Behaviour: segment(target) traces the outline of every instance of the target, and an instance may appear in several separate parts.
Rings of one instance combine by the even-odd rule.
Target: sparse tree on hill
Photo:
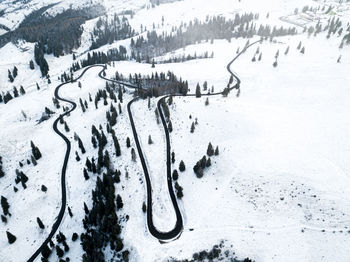
[[[196,90],[196,97],[199,98],[201,97],[201,92],[199,83],[197,83]]]
[[[8,231],[6,231],[7,236],[9,244],[13,244],[16,240],[17,239],[15,235],[14,235]]]
[[[45,227],[43,223],[39,217],[37,217],[37,222],[40,228],[42,229],[46,228]]]

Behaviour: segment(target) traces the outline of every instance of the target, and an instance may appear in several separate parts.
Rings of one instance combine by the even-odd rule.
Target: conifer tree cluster
[[[110,44],[114,42],[114,41],[126,39],[134,36],[135,32],[129,24],[128,19],[124,16],[120,19],[116,12],[111,20],[108,16],[103,18],[101,16],[96,23],[96,25],[93,29],[92,37],[93,37],[92,43],[90,49],[91,50],[98,48],[106,44]]]
[[[105,261],[103,250],[107,245],[116,254],[118,254],[123,257],[124,261],[128,261],[128,257],[129,251],[125,250],[123,242],[120,236],[121,230],[117,213],[123,206],[122,200],[120,196],[115,197],[115,190],[113,178],[107,174],[103,174],[103,178],[97,177],[96,186],[92,193],[92,197],[93,203],[90,211],[84,202],[84,207],[86,215],[83,222],[85,233],[81,234],[81,244],[84,251],[83,257],[83,261]]]
[[[19,97],[20,94],[23,95],[26,93],[23,87],[24,86],[20,86],[20,88],[19,92],[15,85],[13,88],[12,95],[10,91],[8,91],[5,93],[0,93],[0,103],[4,103],[5,104],[7,103],[14,98]]]
[[[49,66],[45,58],[44,57],[45,51],[45,47],[43,43],[39,42],[36,44],[35,45],[34,50],[34,54],[35,62],[39,65],[42,76],[47,76],[47,75],[49,71]]]
[[[11,83],[14,82],[14,81],[18,74],[18,70],[16,66],[15,65],[12,71],[8,70],[8,76],[9,80]]]
[[[42,156],[42,155],[38,147],[36,146],[35,145],[32,140],[31,143],[32,155],[34,156],[35,160],[39,160]]]
[[[203,156],[201,160],[199,160],[193,168],[194,172],[198,178],[199,178],[203,177],[205,169],[211,166],[211,158],[209,157],[215,156],[213,155],[218,156],[219,154],[219,150],[218,146],[214,149],[211,143],[208,144],[207,152],[207,156]],[[208,159],[207,157],[208,155]]]
[[[21,183],[22,187],[25,189],[27,188],[26,183],[29,179],[28,178],[24,173],[23,171],[19,171],[17,168],[15,172],[16,174],[15,183],[17,184]],[[32,162],[32,163],[36,165],[35,159],[33,157]],[[33,161],[34,159],[34,163]]]
[[[179,93],[183,95],[186,95],[188,91],[188,82],[178,78],[173,72],[169,71],[167,73],[161,72],[160,73],[156,72],[149,75],[143,75],[139,74],[129,75],[129,82],[143,88],[138,90],[138,94],[143,98],[152,97],[157,97],[161,95],[170,94],[174,94]],[[117,80],[124,80],[120,74],[117,74]]]

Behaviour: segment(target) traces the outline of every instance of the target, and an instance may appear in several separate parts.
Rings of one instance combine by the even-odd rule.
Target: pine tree
[[[1,196],[1,205],[3,210],[3,214],[6,216],[7,215],[11,216],[11,214],[9,212],[10,205],[9,204],[6,197]]]
[[[178,174],[177,170],[174,170],[172,176],[172,177],[175,182],[178,178]]]
[[[175,162],[175,152],[172,152],[171,155],[171,160],[174,165]]]
[[[214,155],[214,151],[213,147],[211,143],[209,143],[208,146],[207,150],[207,154],[209,157]]]
[[[113,135],[113,140],[115,148],[116,156],[120,156],[121,154],[121,152],[119,142],[116,136]]]
[[[192,122],[190,132],[193,133],[194,133],[195,127],[194,122]]]
[[[303,54],[305,53],[305,47],[302,47],[301,51],[299,52]]]
[[[289,52],[289,45],[286,49],[284,54],[287,55]]]
[[[13,74],[13,78],[16,78],[18,74],[18,70],[16,66],[14,66],[14,68],[12,72]]]
[[[148,144],[153,144],[153,139],[152,141],[151,135],[149,135],[148,140]]]
[[[18,91],[16,87],[14,87],[13,94],[14,92],[14,97],[18,97],[19,95]]]
[[[39,217],[37,217],[37,222],[40,228],[42,229],[46,228],[45,227],[43,223]]]
[[[30,157],[30,159],[32,162],[33,166],[35,166],[39,163],[37,162],[36,162],[35,158],[32,154]]]
[[[70,217],[73,217],[73,214],[70,207],[68,207],[68,212]]]
[[[203,90],[206,91],[208,87],[208,84],[206,80],[203,84]]]
[[[152,63],[152,68],[155,68],[155,62],[153,58]]]
[[[14,79],[10,70],[8,70],[8,76],[9,80],[11,83],[14,82]]]
[[[8,231],[6,231],[7,236],[9,244],[13,244],[16,240],[17,239],[15,235],[12,234]]]
[[[277,67],[278,63],[277,60],[277,58],[273,64],[273,67]]]
[[[182,160],[181,159],[179,166],[179,168],[180,172],[184,172],[186,168],[185,167],[184,161]]]
[[[300,50],[301,48],[302,42],[300,41],[297,47],[297,50]]]
[[[205,106],[208,106],[209,104],[209,98],[207,97],[205,102]]]
[[[135,150],[133,147],[131,150],[131,157],[132,161],[136,162],[136,155]]]
[[[34,70],[34,64],[33,60],[30,60],[29,65],[31,70]]]
[[[70,130],[66,122],[64,122],[64,128],[66,132],[69,132]]]
[[[75,151],[76,157],[76,161],[79,162],[81,160],[79,155],[77,151]]]
[[[41,186],[41,191],[46,192],[47,192],[47,187],[44,185]]]
[[[147,209],[145,202],[143,202],[142,209],[143,213],[146,213]]]
[[[74,232],[72,235],[72,241],[75,242],[78,238],[78,234]]]
[[[85,180],[88,180],[89,178],[89,176],[87,170],[84,168],[83,172]]]
[[[20,91],[21,95],[24,95],[26,93],[22,85],[21,84]]]
[[[169,119],[168,128],[169,133],[171,133],[173,130],[172,123]]]
[[[34,145],[33,141],[31,141],[31,145],[32,153],[35,159],[38,160],[42,157],[42,155],[38,147]]]
[[[59,247],[61,246],[56,245],[56,253],[59,258],[63,257],[64,253],[64,251]]]
[[[217,156],[219,155],[219,150],[218,145],[215,150],[215,154],[214,152],[215,156]]]
[[[84,203],[84,211],[86,215],[89,214],[89,210],[85,202]]]
[[[197,83],[196,90],[196,97],[199,98],[201,97],[201,92],[199,83]]]
[[[127,148],[130,148],[130,138],[128,137],[127,136],[126,143]]]
[[[123,209],[123,202],[121,196],[118,194],[116,199],[117,203],[117,210],[121,209],[122,207]]]
[[[78,143],[79,147],[81,150],[82,154],[85,154],[86,152],[86,151],[82,142],[80,138],[78,136]]]

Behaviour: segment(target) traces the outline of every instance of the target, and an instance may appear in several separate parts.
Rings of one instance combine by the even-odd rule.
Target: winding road
[[[131,110],[132,104],[140,98],[135,98],[128,103],[127,107],[134,138],[142,166],[146,181],[147,191],[147,225],[150,233],[161,242],[171,241],[179,237],[183,230],[183,220],[176,198],[173,187],[171,172],[171,152],[170,137],[165,118],[161,106],[161,101],[170,96],[170,94],[164,96],[158,101],[157,106],[162,122],[166,138],[167,170],[167,178],[169,194],[176,214],[176,222],[175,226],[171,231],[165,232],[159,231],[154,225],[152,215],[152,187],[146,163],[139,140],[134,121]],[[60,211],[56,219],[47,238],[29,259],[28,262],[33,262],[53,237],[57,231],[63,219],[67,203],[66,194],[66,171],[71,149],[71,144],[69,140],[64,134],[60,132],[57,126],[60,118],[68,115],[78,107],[75,102],[66,99],[59,96],[59,89],[70,82],[60,84],[56,87],[54,95],[59,100],[67,103],[72,106],[69,110],[60,115],[54,122],[53,129],[66,143],[67,147],[62,168],[61,177],[61,190],[62,198]],[[76,78],[72,82],[77,82],[90,68],[97,67],[102,67],[102,69],[98,75],[102,79],[120,84],[132,89],[137,89],[138,87],[129,83],[105,78],[103,74],[106,69],[106,65],[93,65],[84,69],[82,73]],[[239,53],[235,57],[227,66],[228,72],[234,77],[236,81],[235,85],[228,88],[231,90],[240,88],[240,84],[241,82],[237,75],[234,74],[230,68],[233,62],[237,59],[250,47],[262,41],[256,41],[249,45],[248,45]],[[202,96],[207,96],[222,95],[223,91],[209,94],[202,94]],[[173,96],[185,96],[180,94],[173,94]],[[195,96],[195,94],[188,94],[187,96]]]

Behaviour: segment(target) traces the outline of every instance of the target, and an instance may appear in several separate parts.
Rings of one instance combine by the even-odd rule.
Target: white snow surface
[[[130,136],[131,146],[135,148],[126,108],[133,95],[125,92],[122,112],[114,129],[122,149],[122,156],[116,158],[112,141],[106,131],[106,111],[110,108],[100,101],[97,110],[92,101],[84,115],[79,105],[79,97],[88,101],[89,93],[94,97],[98,89],[103,89],[106,83],[97,76],[101,68],[90,69],[81,80],[82,88],[76,83],[65,85],[60,91],[61,96],[75,101],[79,106],[66,120],[71,131],[67,133],[60,127],[71,141],[72,149],[67,171],[67,202],[74,215],[71,219],[67,212],[59,229],[67,236],[70,251],[64,256],[79,262],[83,253],[79,241],[71,242],[71,234],[84,232],[82,221],[84,217],[83,201],[91,208],[91,191],[95,188],[96,174],[86,181],[83,176],[86,157],[98,156],[91,143],[91,125],[101,125],[109,141],[108,147],[114,167],[122,172],[121,183],[116,184],[116,193],[122,196],[124,207],[118,214],[123,226],[122,232],[125,248],[130,250],[130,261],[166,261],[171,257],[179,259],[191,259],[193,253],[209,248],[225,239],[239,258],[249,257],[257,261],[348,261],[350,254],[350,193],[350,122],[349,118],[350,46],[338,49],[341,38],[333,37],[326,39],[326,33],[321,33],[316,37],[300,34],[296,36],[276,38],[277,43],[266,41],[259,46],[263,61],[251,62],[258,45],[246,52],[232,65],[232,69],[242,80],[240,97],[234,91],[226,98],[219,96],[209,98],[209,105],[205,106],[205,98],[176,97],[170,109],[173,128],[171,146],[177,157],[172,169],[178,169],[179,161],[184,160],[187,170],[180,174],[178,182],[184,189],[184,197],[179,202],[184,221],[184,230],[180,238],[170,243],[161,244],[149,234],[141,207],[146,198],[145,182],[139,157],[135,163],[131,161],[130,148],[126,147],[126,138]],[[20,42],[16,44],[10,43],[0,49],[0,93],[23,85],[27,93],[0,106],[0,154],[6,176],[0,179],[0,194],[8,198],[11,215],[6,224],[0,221],[0,261],[26,261],[47,236],[58,213],[61,201],[60,175],[66,144],[52,130],[53,121],[63,109],[54,109],[52,102],[54,88],[61,82],[56,78],[72,64],[72,56],[68,55],[58,58],[46,55],[49,64],[52,84],[41,78],[39,67],[29,70],[29,60],[33,58],[33,43]],[[296,7],[323,5],[311,0],[228,1],[188,0],[161,5],[147,10],[148,1],[105,1],[104,3],[110,14],[129,9],[137,11],[129,23],[138,31],[141,24],[151,30],[154,22],[161,31],[197,18],[204,21],[207,15],[221,15],[232,17],[237,12],[259,12],[259,22],[266,24],[292,26],[278,18],[291,15]],[[213,44],[203,42],[165,55],[162,59],[175,55],[214,52],[214,58],[189,61],[184,63],[161,64],[152,69],[150,65],[128,61],[117,62],[107,70],[107,77],[112,77],[117,71],[125,76],[136,73],[146,74],[171,71],[189,82],[190,92],[194,92],[196,84],[206,81],[218,91],[226,87],[229,76],[225,66],[246,43],[247,39],[232,39],[231,43],[225,40],[214,40]],[[166,187],[165,143],[164,130],[156,121],[154,110],[158,99],[152,98],[150,110],[146,100],[134,102],[132,109],[149,170],[153,188],[154,224],[161,230],[171,230],[175,223],[175,217]],[[34,0],[16,11],[9,1],[1,1],[0,9],[6,9],[6,15],[0,18],[0,23],[14,29],[28,13],[48,3]],[[197,179],[192,168],[205,154],[209,142],[219,147],[220,154],[211,158],[212,166],[204,171],[204,178]],[[75,53],[84,54],[90,45],[89,35],[96,20],[85,22],[81,46]],[[31,139],[40,149],[43,156],[35,167],[24,162],[31,156],[30,144]],[[15,168],[19,169],[18,161],[24,163],[23,172],[28,176],[27,189],[15,184]],[[335,16],[349,22],[349,3],[326,2],[337,7]],[[64,0],[55,6],[50,12],[89,2]],[[48,121],[37,123],[46,105],[57,113]],[[7,71],[15,66],[20,70],[14,83],[8,82]],[[82,155],[73,136],[75,131],[82,140],[88,153]],[[17,236],[17,241],[10,246],[6,237],[7,230]],[[101,51],[130,42],[128,39],[101,47]],[[190,126],[196,117],[198,121],[194,133],[190,134]],[[39,229],[36,220],[39,216],[45,225],[45,230]],[[305,55],[296,50],[300,40],[305,48]],[[279,49],[278,67],[271,66]],[[46,194],[40,190],[42,183],[48,187]],[[75,161],[75,151],[79,152],[81,162]],[[320,15],[322,22],[332,16]],[[49,261],[57,261],[57,255],[53,254]],[[106,251],[106,258],[110,260],[114,257]],[[288,55],[283,54],[288,45],[290,49]],[[154,143],[148,144],[150,134]],[[166,23],[160,26],[163,15]],[[341,63],[336,62],[341,54]],[[13,186],[19,189],[14,194]],[[35,89],[38,82],[40,90]],[[26,120],[21,111],[27,115]]]

